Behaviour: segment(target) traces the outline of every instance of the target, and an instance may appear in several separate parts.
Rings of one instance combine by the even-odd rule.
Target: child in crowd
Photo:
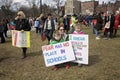
[[[62,37],[59,31],[57,30],[56,29],[53,33],[53,38],[50,42],[50,44],[55,44],[60,43],[65,41],[66,40],[62,39]],[[55,65],[54,68],[55,71],[58,70],[58,65]],[[68,69],[70,67],[67,63],[66,65],[66,69]]]
[[[81,29],[81,25],[79,23],[75,25],[75,31],[71,34],[74,34],[79,35],[77,34],[81,35],[85,34]],[[78,62],[78,66],[81,66],[80,62],[79,64]]]
[[[71,34],[85,34],[81,29],[81,27],[79,23],[75,25],[75,31]]]

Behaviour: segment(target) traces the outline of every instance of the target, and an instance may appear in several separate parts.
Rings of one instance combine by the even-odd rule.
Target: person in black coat
[[[1,43],[5,43],[5,38],[3,34],[4,30],[3,23],[1,20],[0,25],[0,33]]]
[[[26,31],[30,31],[31,29],[29,22],[25,17],[25,13],[24,15],[23,11],[19,11],[17,14],[17,17],[15,19],[16,28],[15,29],[22,32]],[[22,59],[26,58],[26,54],[27,48],[25,47],[22,48],[22,52],[23,54]]]
[[[113,29],[115,21],[115,17],[113,13],[111,16],[110,23],[110,28],[109,29],[110,33],[109,37],[112,38],[113,36]]]
[[[4,32],[5,37],[9,37],[7,35],[8,28],[7,24],[10,22],[6,19],[3,19],[3,24],[4,30],[3,34]]]
[[[105,28],[104,34],[105,38],[103,39],[111,39],[113,36],[113,30],[115,19],[115,18],[114,14],[109,13],[108,16],[105,17],[105,24],[110,21],[110,25],[109,28]]]
[[[103,24],[103,18],[102,20],[103,13],[101,11],[97,16],[97,22],[95,27],[96,31],[96,38],[97,40],[100,39],[99,34],[99,30],[102,30]]]
[[[70,28],[70,20],[67,16],[66,14],[64,17],[63,24],[64,22],[64,29],[67,34]]]
[[[44,31],[42,31],[46,33],[45,34],[48,40],[48,45],[49,43],[52,38],[53,33],[55,29],[55,19],[52,18],[52,14],[49,13],[44,25]]]

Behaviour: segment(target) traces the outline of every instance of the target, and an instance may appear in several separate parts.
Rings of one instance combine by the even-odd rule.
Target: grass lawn
[[[11,44],[11,39],[9,38],[5,44],[0,44],[0,80],[120,80],[120,28],[118,31],[118,37],[114,38],[110,40],[106,40],[102,39],[98,40],[95,40],[95,35],[93,34],[92,33],[90,28],[83,28],[83,31],[88,34],[89,34],[89,64],[88,66],[84,65],[81,67],[77,66],[77,64],[75,64],[71,63],[71,65],[70,69],[65,69],[65,67],[62,67],[60,68],[56,71],[53,70],[53,66],[51,67],[45,67],[44,59],[42,54],[41,47],[42,45],[47,44],[47,40],[43,43],[41,42],[39,34],[36,34],[36,33],[32,31],[31,34],[31,49],[30,47],[27,51],[27,56],[29,56],[25,59],[21,59],[22,53],[21,49],[19,48],[13,47]],[[103,34],[104,33],[101,33],[101,37]]]

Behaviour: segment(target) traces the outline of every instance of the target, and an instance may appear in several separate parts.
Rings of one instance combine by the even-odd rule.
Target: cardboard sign
[[[67,42],[60,43],[51,45],[42,46],[42,50],[43,52],[45,63],[47,67],[52,66],[54,65],[63,63],[75,60],[75,56],[73,50],[71,42],[67,41]]]
[[[22,31],[12,30],[12,45],[16,47],[30,47],[30,32],[28,31],[20,32]]]
[[[75,34],[70,34],[69,37],[70,42],[71,41],[75,55],[76,59],[74,62],[84,64],[88,64],[88,45],[89,47],[88,42],[88,35],[83,35],[77,34],[79,35]]]

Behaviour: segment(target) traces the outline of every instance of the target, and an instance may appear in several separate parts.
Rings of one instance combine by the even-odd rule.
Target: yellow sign
[[[23,32],[15,30],[12,30],[12,45],[16,47],[28,47],[29,49],[30,45],[30,31],[25,31]]]

